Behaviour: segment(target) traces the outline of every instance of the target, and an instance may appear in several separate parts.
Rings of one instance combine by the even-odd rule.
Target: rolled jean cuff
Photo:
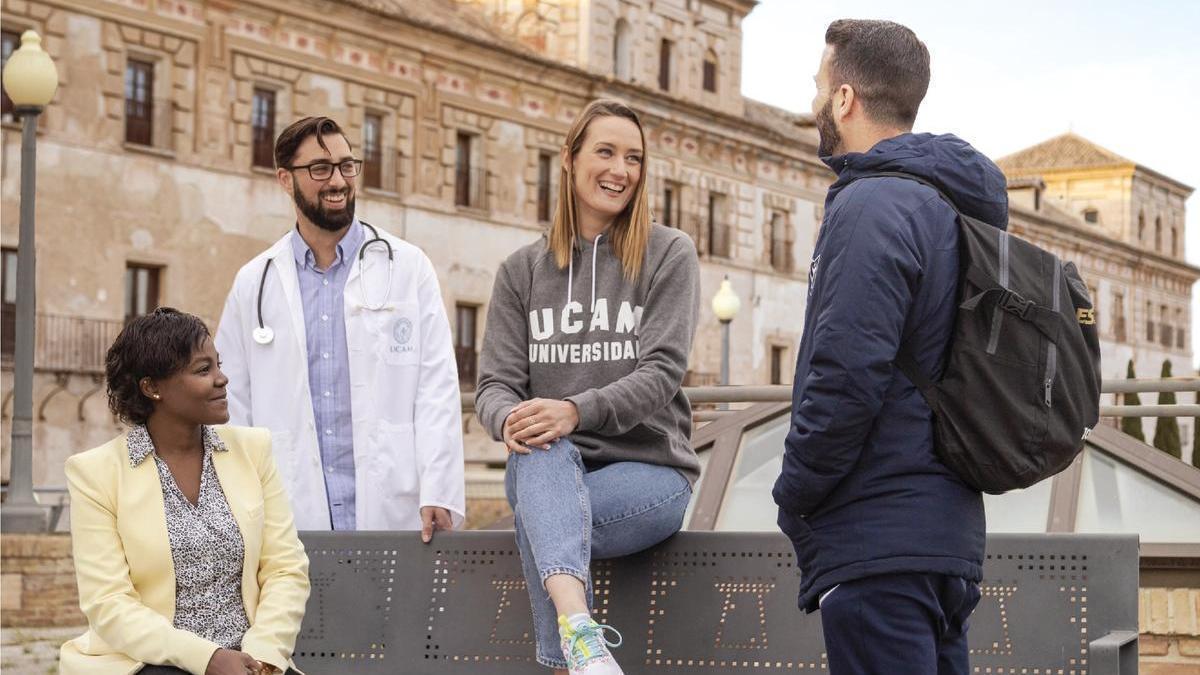
[[[539,654],[536,657],[536,661],[543,666],[556,669],[567,669],[569,664],[565,660],[559,659],[552,659]]]
[[[547,658],[538,654],[538,663],[545,665],[546,668],[553,668],[559,670],[566,670],[569,664],[561,659]]]
[[[589,575],[574,568],[562,566],[548,568],[545,570],[539,570],[539,575],[544,588],[547,579],[551,576],[562,574],[571,576],[577,579],[587,587],[589,579]]]

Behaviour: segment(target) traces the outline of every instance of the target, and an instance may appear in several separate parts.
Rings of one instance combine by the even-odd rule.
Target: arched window
[[[710,48],[705,55],[703,65],[703,89],[708,92],[717,93],[717,66],[718,62],[716,52]]]
[[[1154,249],[1157,253],[1162,251],[1162,223],[1161,216],[1157,216],[1155,219],[1155,230]]]
[[[1144,212],[1139,212],[1138,219],[1137,239],[1138,243],[1144,242],[1145,232],[1145,219]]]
[[[631,41],[631,26],[624,18],[617,21],[614,38],[613,55],[613,72],[616,79],[629,80],[631,76],[631,56],[632,52]]]

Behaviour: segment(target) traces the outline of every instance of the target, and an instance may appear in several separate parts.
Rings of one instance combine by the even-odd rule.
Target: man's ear
[[[288,194],[289,196],[293,196],[294,185],[293,183],[291,171],[283,168],[277,168],[276,173],[279,184]]]
[[[851,114],[854,105],[857,100],[857,96],[852,86],[848,84],[841,84],[834,93],[833,112],[835,119],[841,121]]]

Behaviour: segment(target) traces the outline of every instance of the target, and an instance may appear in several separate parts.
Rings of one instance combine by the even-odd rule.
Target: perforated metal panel
[[[296,653],[297,664],[310,673],[536,673],[531,615],[512,532],[470,532],[443,534],[424,546],[416,533],[301,533],[310,557],[313,589]],[[826,669],[819,614],[804,615],[795,607],[799,578],[790,544],[782,535],[686,532],[649,551],[615,561],[597,561],[593,566],[596,620],[618,627],[626,641],[615,653],[626,673],[658,672],[689,673],[780,671],[814,672]],[[1089,658],[1089,643],[1114,631],[1137,630],[1138,550],[1136,536],[994,535],[989,538],[982,600],[973,618],[970,636],[972,669],[980,674],[1083,675],[1102,672]]]

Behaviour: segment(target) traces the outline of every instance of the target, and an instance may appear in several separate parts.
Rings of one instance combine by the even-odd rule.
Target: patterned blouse
[[[140,424],[129,431],[128,442],[131,466],[136,467],[149,456],[154,456],[162,489],[168,533],[176,579],[175,628],[188,631],[228,649],[238,649],[249,624],[244,608],[241,592],[244,551],[243,539],[226,500],[212,461],[212,453],[228,451],[214,430],[206,426],[202,428],[204,454],[198,502],[195,506],[183,495],[166,463],[156,455],[153,443],[145,426]]]

